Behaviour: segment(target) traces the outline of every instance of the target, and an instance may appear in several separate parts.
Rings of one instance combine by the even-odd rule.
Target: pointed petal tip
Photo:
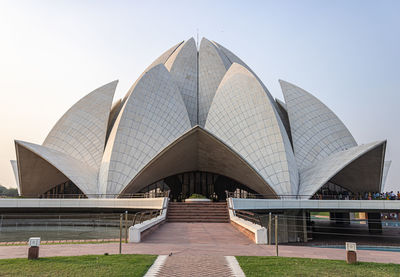
[[[284,85],[292,85],[292,84],[282,79],[278,79],[279,82],[281,86]]]
[[[200,44],[205,43],[212,43],[212,41],[211,41],[205,37],[202,37],[200,43]]]
[[[152,71],[154,71],[160,69],[162,70],[162,68],[169,72],[166,67],[164,63],[160,63],[156,65],[149,69],[146,73],[148,73]]]
[[[105,86],[115,86],[116,87],[119,82],[119,80],[117,79],[115,80],[114,80],[104,85]]]
[[[252,72],[247,68],[241,64],[236,62],[233,62],[227,71],[226,75],[228,75],[228,72],[234,72],[239,73],[246,74],[254,78],[256,78]]]
[[[14,141],[15,145],[21,145],[27,142],[24,141],[15,139]]]

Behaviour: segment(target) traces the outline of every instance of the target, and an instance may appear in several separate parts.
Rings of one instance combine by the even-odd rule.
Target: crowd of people
[[[313,198],[315,199],[324,200],[330,199],[337,200],[400,200],[400,191],[397,191],[397,193],[393,192],[395,191],[385,192],[372,192],[354,193],[346,191],[333,191],[323,190],[325,191],[320,191],[315,194]]]

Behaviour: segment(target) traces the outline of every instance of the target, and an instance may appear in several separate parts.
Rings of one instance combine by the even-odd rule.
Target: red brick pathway
[[[219,223],[215,224],[211,223],[166,223],[148,236],[142,243],[134,244],[123,244],[123,254],[148,254],[167,255],[173,252],[173,255],[200,256],[275,256],[275,247],[266,245],[256,245],[229,224]],[[109,253],[110,254],[118,254],[118,243],[106,243],[104,244],[80,244],[46,245],[40,246],[40,256],[66,256]],[[325,259],[345,260],[345,250],[297,246],[291,246],[283,245],[279,247],[279,255],[289,257],[303,257]],[[393,252],[358,250],[357,254],[360,261],[364,261],[386,263],[395,263],[400,264],[400,252]],[[0,246],[0,258],[16,258],[18,257],[27,258],[28,246]]]
[[[143,243],[149,243],[164,244],[164,243],[180,245],[189,245],[202,244],[225,245],[229,244],[240,245],[253,245],[253,242],[228,223],[178,223],[172,222],[164,224],[154,232],[144,238]]]
[[[224,256],[194,255],[177,254],[168,257],[165,263],[159,272],[158,272],[157,276],[164,277],[177,276],[175,277],[200,276],[209,276],[211,277],[215,276],[222,277],[233,277],[231,270],[227,264],[226,260]]]

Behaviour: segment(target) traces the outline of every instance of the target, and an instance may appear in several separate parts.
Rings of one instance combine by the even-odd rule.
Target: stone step
[[[228,212],[224,211],[219,211],[221,212],[215,211],[168,211],[168,214],[226,214],[227,216]]]
[[[225,209],[218,210],[214,209],[182,209],[168,209],[168,212],[178,212],[182,213],[187,212],[195,212],[206,213],[210,212],[210,213],[214,212],[219,213],[225,213],[229,212]]]
[[[224,202],[169,202],[169,204],[178,205],[225,205],[228,203]]]
[[[198,205],[200,206],[168,206],[168,208],[173,209],[195,209],[199,208],[206,209],[226,209],[226,206],[202,206]]]
[[[171,203],[167,206],[174,207],[226,207],[226,204],[224,205],[206,204],[171,204]]]
[[[170,222],[229,222],[229,219],[219,218],[167,218],[167,221]]]
[[[183,205],[169,205],[168,208],[173,209],[188,209],[201,208],[212,209],[210,208],[221,209],[226,209],[226,206],[222,206],[220,205],[216,206],[208,205],[195,205],[191,206]]]
[[[210,223],[229,223],[229,219],[223,220],[225,219],[208,219],[210,218],[204,219],[187,218],[181,219],[171,219],[167,218],[167,221],[170,222],[190,222],[197,223],[195,222]]]
[[[201,205],[205,206],[207,205],[222,206],[226,206],[227,204],[228,203],[211,202],[194,203],[177,202],[169,202],[169,205],[178,206],[182,206]]]
[[[173,210],[175,211],[168,211],[168,213],[172,213],[175,214],[179,213],[184,214],[211,214],[215,213],[220,214],[227,214],[227,211],[204,211],[198,210],[190,211],[192,210],[182,211],[177,211]]]
[[[228,203],[224,202],[215,202],[209,201],[211,202],[169,202],[169,204],[184,205],[199,204],[203,204],[207,205],[208,204],[221,205],[225,205]]]
[[[214,209],[212,208],[219,209],[226,209],[226,206],[210,206],[206,205],[202,206],[204,205],[192,206],[185,206],[187,205],[183,206],[184,205],[180,206],[179,205],[173,206],[169,205],[168,208],[175,209],[190,209],[199,208]]]
[[[210,202],[194,203],[174,202],[168,204],[167,221],[172,222],[200,222],[205,223],[209,222],[216,223],[225,223],[229,222],[229,216],[226,202]]]
[[[196,216],[196,217],[185,215],[167,215],[168,218],[228,218],[228,215],[203,215],[199,214],[197,215]]]
[[[227,209],[173,209],[169,208],[168,211],[168,212],[172,211],[170,212],[187,212],[192,211],[209,212],[227,212]]]
[[[168,216],[183,216],[188,217],[203,216],[207,217],[216,216],[228,217],[228,214],[226,213],[211,213],[207,214],[201,213],[168,213]]]

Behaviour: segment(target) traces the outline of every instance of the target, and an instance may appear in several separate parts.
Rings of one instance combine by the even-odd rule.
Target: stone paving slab
[[[122,254],[140,254],[173,255],[204,256],[275,256],[275,247],[267,245],[256,245],[229,224],[219,223],[215,224],[211,223],[166,223],[152,234],[147,237],[144,242],[135,244],[131,243],[122,245]],[[104,244],[78,244],[44,245],[40,246],[40,257],[59,256],[73,256],[77,255],[102,254],[106,253],[113,254],[118,254],[119,243],[106,243]],[[345,260],[345,250],[339,249],[298,246],[281,245],[279,248],[279,255],[286,257],[299,257],[325,259]],[[395,263],[400,264],[400,252],[358,250],[357,254],[360,261],[387,263]],[[28,246],[0,246],[0,258],[27,258]],[[219,240],[220,236],[225,238]]]
[[[196,255],[186,255],[181,253],[174,255],[170,256],[167,258],[165,263],[159,272],[157,276],[164,277],[170,277],[174,276],[178,277],[197,276],[204,276],[233,277],[232,272],[224,256]]]

